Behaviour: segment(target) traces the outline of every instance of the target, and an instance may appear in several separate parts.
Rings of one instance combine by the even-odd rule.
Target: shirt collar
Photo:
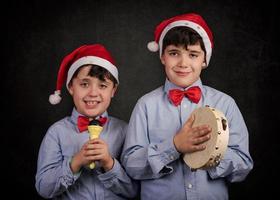
[[[81,114],[75,109],[77,108],[73,108],[71,116],[71,120],[73,124],[74,122],[75,126],[77,124],[77,120],[79,116],[85,116]],[[104,117],[107,117],[108,119],[108,113],[106,110],[105,112],[98,116],[96,116],[97,120],[100,116]]]
[[[166,78],[164,88],[164,92],[167,93],[168,93],[170,89],[178,89],[185,90],[193,86],[196,86],[200,87],[201,91],[203,89],[201,80],[200,78],[191,85],[185,88],[180,87],[171,82]]]

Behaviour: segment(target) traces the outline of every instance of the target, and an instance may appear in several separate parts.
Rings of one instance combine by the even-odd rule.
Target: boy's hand
[[[110,154],[108,149],[108,145],[102,140],[98,138],[90,140],[84,144],[79,152],[74,155],[70,164],[70,167],[73,173],[77,173],[80,169],[83,166],[87,166],[91,163],[95,161],[100,161],[100,165],[104,168],[105,171],[111,170],[114,164],[114,161]]]
[[[95,161],[99,161],[99,162],[101,166],[106,171],[108,171],[113,168],[114,163],[114,159],[111,157],[108,146],[106,143],[106,142],[99,138],[91,140],[90,139],[91,144],[92,154],[92,160]]]
[[[195,115],[192,115],[186,122],[181,129],[174,137],[173,141],[176,148],[178,152],[183,153],[192,153],[192,152],[204,150],[206,147],[204,143],[210,139],[210,135],[211,129],[208,125],[203,125],[195,127],[192,127],[195,119]]]
[[[77,173],[81,168],[82,166],[86,166],[90,164],[92,160],[92,155],[91,150],[92,152],[91,146],[91,142],[90,140],[84,144],[79,152],[78,152],[74,155],[70,164],[70,167],[73,173]]]

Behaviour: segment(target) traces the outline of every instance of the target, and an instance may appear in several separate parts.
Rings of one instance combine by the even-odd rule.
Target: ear
[[[160,58],[162,64],[165,65],[165,58],[163,54]]]
[[[203,61],[202,66],[204,68],[207,66],[205,61],[204,63]]]
[[[69,92],[72,97],[73,95],[73,89],[72,84],[69,84],[68,88],[68,92]]]
[[[111,94],[111,98],[113,98],[116,92],[118,85],[116,84],[114,88],[112,90]]]

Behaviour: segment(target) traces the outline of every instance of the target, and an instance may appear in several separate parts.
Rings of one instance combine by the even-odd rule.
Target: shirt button
[[[183,108],[187,108],[187,105],[185,104],[183,104]]]
[[[192,184],[188,184],[188,188],[191,189],[192,188]]]
[[[170,158],[172,161],[174,158],[174,156],[171,155]]]

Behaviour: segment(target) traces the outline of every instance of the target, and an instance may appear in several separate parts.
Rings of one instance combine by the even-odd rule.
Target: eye
[[[191,53],[189,54],[190,58],[197,58],[199,56],[196,54]]]
[[[106,89],[108,86],[106,84],[102,83],[101,85],[100,83],[100,88],[102,89]]]
[[[171,56],[178,56],[180,54],[176,51],[170,51],[169,54]]]
[[[86,82],[82,82],[80,85],[81,87],[86,88],[90,85]]]

